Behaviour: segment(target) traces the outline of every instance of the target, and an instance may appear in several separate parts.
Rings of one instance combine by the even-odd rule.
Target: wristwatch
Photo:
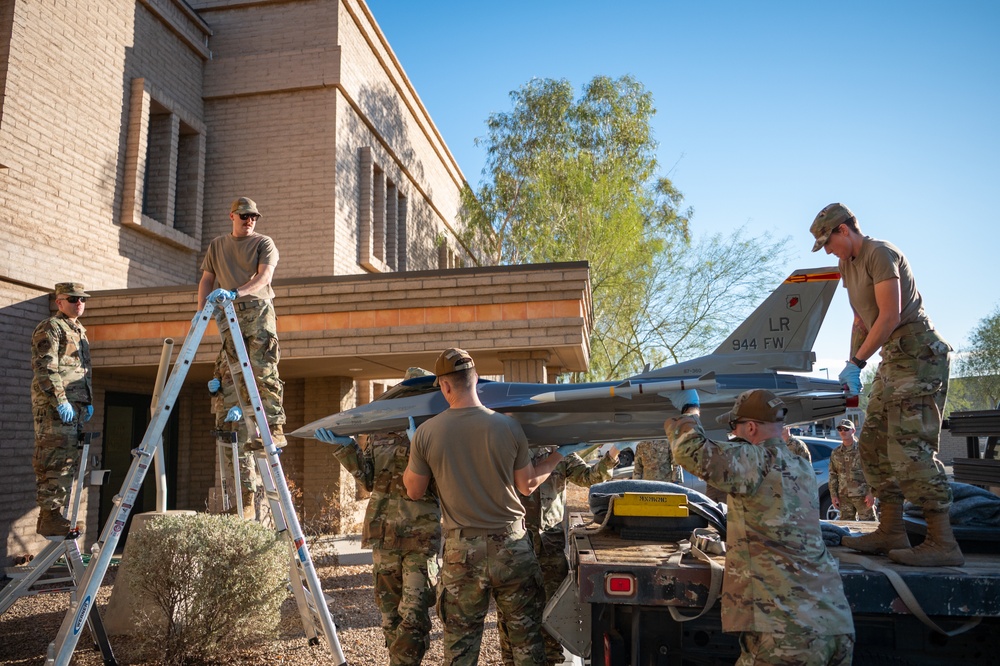
[[[864,369],[867,363],[864,361],[859,359],[855,356],[851,356],[850,362],[857,366],[860,369]]]

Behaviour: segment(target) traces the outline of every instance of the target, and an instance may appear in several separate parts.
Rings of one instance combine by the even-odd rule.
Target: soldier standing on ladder
[[[282,404],[283,386],[278,374],[280,354],[271,282],[279,257],[277,248],[270,237],[255,232],[255,225],[261,215],[254,200],[241,196],[232,203],[230,216],[233,232],[216,238],[211,242],[202,265],[203,274],[198,287],[199,309],[204,307],[207,299],[216,293],[213,289],[217,282],[220,287],[217,291],[227,299],[232,300],[253,371],[259,390],[263,409],[275,446],[282,447],[287,443],[283,433],[285,415]],[[231,364],[239,365],[231,337],[227,334],[229,325],[223,319],[219,326],[224,338],[223,349]],[[246,390],[241,383],[238,387],[242,404],[250,405]],[[254,446],[260,446],[260,440],[254,440]]]
[[[33,332],[31,357],[33,373],[31,391],[35,438],[33,465],[36,475],[37,500],[40,510],[36,530],[39,535],[47,537],[66,536],[72,526],[63,514],[74,479],[74,469],[79,462],[77,439],[83,425],[93,416],[90,350],[85,328],[78,322],[89,296],[81,283],[60,283],[55,286],[57,314],[41,322]]]

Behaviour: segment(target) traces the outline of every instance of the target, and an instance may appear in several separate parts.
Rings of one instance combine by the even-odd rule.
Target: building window
[[[360,168],[359,191],[360,202],[359,215],[359,264],[368,271],[381,273],[406,270],[406,231],[407,201],[397,184],[388,178],[383,168],[375,162],[371,147],[365,147],[360,150],[359,161]]]
[[[121,224],[138,230],[170,244],[196,252],[201,248],[205,153],[205,126],[197,120],[186,116],[177,105],[141,78],[132,81],[127,138]]]
[[[438,269],[451,269],[464,267],[464,261],[460,260],[456,253],[447,243],[442,241],[438,246]]]

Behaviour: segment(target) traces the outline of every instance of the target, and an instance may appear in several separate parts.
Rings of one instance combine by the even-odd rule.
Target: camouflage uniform
[[[78,435],[82,430],[81,415],[93,400],[90,351],[85,328],[60,312],[40,323],[32,334],[32,370],[31,395],[35,434],[33,465],[36,474],[37,502],[42,509],[60,511],[66,506],[74,478],[74,469],[79,462]],[[73,406],[76,416],[72,423],[64,424],[57,411],[57,405],[67,401]]]
[[[829,467],[829,489],[831,497],[839,499],[840,520],[874,520],[874,510],[865,503],[865,497],[869,494],[870,490],[862,470],[859,448],[856,444],[849,446],[841,445],[831,452]]]
[[[435,602],[435,583],[438,573],[438,555],[441,545],[440,506],[432,486],[421,500],[410,500],[402,480],[409,458],[409,442],[405,434],[381,433],[370,436],[364,452],[355,444],[336,447],[335,454],[339,461],[371,493],[366,510],[362,538],[362,545],[372,548],[375,597],[381,614],[384,637],[392,666],[419,664],[429,645],[431,622],[429,610]]]
[[[674,421],[668,432],[676,460],[686,469],[729,494],[726,566],[722,594],[722,627],[725,632],[744,632],[741,641],[743,652],[737,664],[767,663],[790,664],[850,664],[853,645],[853,621],[835,561],[823,542],[818,523],[818,496],[813,469],[807,461],[791,453],[781,438],[770,438],[756,445],[745,442],[713,442],[707,438],[698,418],[687,416]]]
[[[633,479],[664,481],[679,483],[683,481],[683,475],[680,467],[674,463],[673,455],[668,441],[663,439],[643,440],[636,444],[633,474]]]
[[[274,441],[278,447],[287,444],[282,429],[286,419],[283,407],[283,383],[279,377],[280,348],[276,328],[276,316],[272,300],[274,293],[269,283],[252,293],[242,294],[232,303],[260,395],[262,407]],[[237,238],[228,234],[212,239],[202,264],[202,270],[213,275],[221,288],[228,290],[238,289],[256,274],[262,264],[276,267],[279,256],[272,238],[254,232],[249,237]],[[221,308],[216,310],[216,319],[223,338],[223,348],[234,368],[240,367],[234,344],[229,331],[229,325]],[[241,197],[232,203],[231,213],[248,211],[259,214],[254,201]],[[251,406],[246,388],[241,381],[237,386],[243,406]]]
[[[904,497],[928,512],[947,512],[952,502],[952,495],[943,466],[936,456],[949,377],[949,353],[952,349],[934,329],[911,334],[901,331],[884,344],[881,351],[882,360],[875,375],[859,440],[860,455],[866,478],[882,504],[901,504]]]
[[[233,303],[240,328],[257,384],[265,417],[271,430],[275,445],[282,446],[286,443],[282,427],[286,420],[283,404],[283,383],[278,376],[278,364],[280,360],[280,349],[276,329],[276,316],[271,300],[255,300],[253,306],[239,300]],[[219,326],[223,334],[223,348],[233,367],[240,367],[234,343],[224,320]],[[241,381],[237,386],[242,404],[251,405],[246,387]]]
[[[220,381],[220,389],[212,395],[212,410],[216,417],[216,430],[220,435],[220,440],[228,444],[230,440],[222,435],[233,432],[237,433],[238,460],[244,515],[249,518],[256,517],[254,504],[257,490],[262,482],[251,450],[254,438],[249,435],[245,417],[233,422],[227,422],[225,419],[231,407],[240,405],[230,366],[224,353],[220,352],[217,358],[213,376]],[[231,449],[227,446],[222,454],[223,470],[226,479],[235,479]],[[235,508],[235,499],[231,505]]]
[[[527,532],[531,535],[535,553],[542,573],[546,603],[550,600],[569,572],[566,554],[566,537],[563,524],[565,513],[567,481],[584,488],[610,479],[617,460],[605,455],[599,462],[592,466],[574,453],[558,463],[549,476],[529,497],[520,496],[520,500],[526,511],[525,521]],[[510,666],[514,663],[507,633],[507,623],[504,614],[498,610],[498,631],[504,664]],[[548,663],[562,664],[564,658],[562,647],[551,635],[543,631],[546,647],[546,658]],[[550,455],[546,449],[535,453],[535,460]]]
[[[792,453],[810,462],[811,464],[811,455],[807,446],[801,439],[793,435],[789,435],[787,439],[785,440],[788,448]]]

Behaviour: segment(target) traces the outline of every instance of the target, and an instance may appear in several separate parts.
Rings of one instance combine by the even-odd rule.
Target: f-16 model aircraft
[[[797,269],[711,354],[679,364],[647,371],[619,381],[573,384],[510,383],[480,379],[476,390],[484,406],[519,420],[531,447],[587,442],[615,442],[664,437],[663,421],[678,414],[666,396],[673,391],[690,388],[699,390],[702,418],[706,429],[716,429],[716,417],[730,410],[736,395],[751,388],[767,388],[783,398],[789,409],[785,423],[804,423],[842,415],[849,402],[837,381],[797,375],[788,372],[812,372],[815,356],[812,347],[841,278],[836,268]],[[410,416],[419,424],[449,407],[439,389],[433,386],[434,377],[418,377],[401,382],[370,403],[322,418],[291,433],[299,437],[312,437],[318,428],[327,428],[340,435],[406,430]]]

